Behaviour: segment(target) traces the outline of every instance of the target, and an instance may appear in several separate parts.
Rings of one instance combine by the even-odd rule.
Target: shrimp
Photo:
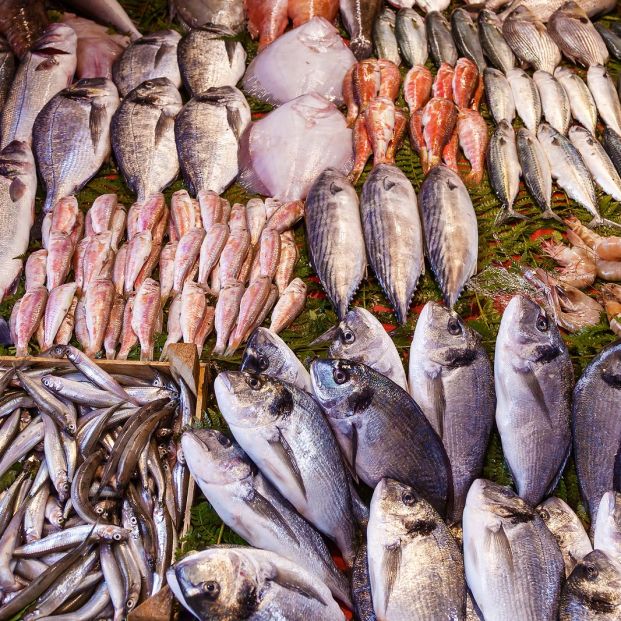
[[[617,236],[610,236],[604,237],[597,234],[580,223],[576,218],[572,217],[564,221],[589,247],[593,249],[600,259],[607,261],[621,261],[621,237]]]
[[[572,216],[564,220],[565,224],[576,234],[577,234],[588,247],[594,250],[596,242],[602,238],[593,231],[584,225],[576,218]]]
[[[541,246],[544,253],[550,257],[562,267],[557,268],[558,280],[564,284],[579,288],[583,288],[592,285],[596,277],[596,266],[593,254],[589,249],[579,246],[567,246],[561,243],[551,240],[543,242]]]
[[[621,336],[621,285],[607,284],[602,287],[602,296],[611,331],[618,336]]]
[[[598,256],[596,264],[597,275],[602,279],[608,281],[621,281],[621,261],[613,261],[601,260]]]

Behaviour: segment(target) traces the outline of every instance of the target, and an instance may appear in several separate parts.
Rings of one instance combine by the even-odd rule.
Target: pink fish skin
[[[144,203],[140,207],[136,221],[136,232],[139,233],[145,231],[153,231],[156,225],[160,220],[166,208],[165,200],[163,194],[158,193],[153,195]]]
[[[278,289],[279,295],[282,295],[292,278],[295,267],[299,258],[299,252],[296,245],[294,235],[292,231],[287,231],[281,234],[280,247],[281,247],[279,263],[274,277],[274,281]]]
[[[69,236],[75,225],[79,211],[77,199],[73,196],[69,196],[58,201],[51,212],[50,233],[52,231],[65,233]]]
[[[422,123],[424,143],[421,147],[421,162],[425,173],[441,162],[442,152],[452,135],[457,121],[457,109],[453,102],[444,98],[434,97],[425,106],[422,117]]]
[[[75,248],[80,240],[82,239],[84,231],[84,222],[85,218],[83,212],[79,211],[76,218],[76,221],[71,231],[69,236],[71,240],[73,248]]]
[[[304,202],[299,200],[282,203],[269,217],[265,227],[267,229],[273,229],[281,233],[292,228],[299,221],[304,217]]]
[[[460,108],[468,108],[471,104],[479,82],[479,72],[476,64],[467,58],[461,58],[456,62],[452,85],[454,103]]]
[[[278,265],[280,257],[280,234],[277,230],[270,228],[266,228],[261,235],[258,257],[259,267],[259,276],[266,276],[271,280],[274,278]]]
[[[256,246],[267,221],[267,217],[264,202],[259,198],[253,198],[248,201],[246,208],[247,225],[250,233],[252,247]]]
[[[228,219],[228,216],[225,217],[224,210],[224,204],[216,192],[209,190],[200,190],[197,196],[200,210],[203,227],[208,231],[214,223],[226,223]]]
[[[170,206],[171,218],[178,239],[182,238],[189,230],[197,226],[195,210],[192,199],[186,190],[180,190],[172,194]]]
[[[213,306],[207,305],[204,310],[203,316],[196,332],[194,342],[197,347],[198,353],[200,357],[206,340],[213,330],[214,322],[215,310]]]
[[[395,104],[390,98],[384,97],[377,97],[370,101],[365,114],[365,120],[367,133],[372,146],[374,161],[374,165],[385,162],[388,147],[393,135],[395,124]]]
[[[248,230],[248,225],[247,220],[246,209],[244,205],[239,203],[235,203],[232,207],[229,215],[228,222],[229,227],[231,231],[244,230]]]
[[[74,282],[58,286],[50,291],[46,305],[43,324],[44,325],[43,342],[41,346],[44,351],[50,348],[54,343],[56,336],[65,317],[71,308],[78,285]]]
[[[82,261],[82,288],[86,288],[91,281],[103,275],[105,265],[110,260],[112,252],[111,245],[112,234],[109,230],[104,232],[91,236],[90,241],[85,251]]]
[[[245,285],[252,279],[258,275],[259,268],[258,255],[258,248],[250,247],[246,256],[246,258],[240,269],[237,279]]]
[[[179,240],[175,256],[174,269],[173,291],[177,293],[181,292],[184,283],[191,271],[199,256],[201,248],[206,233],[204,228],[195,227],[191,229]]]
[[[41,249],[32,253],[28,258],[25,265],[25,287],[27,291],[36,287],[40,287],[45,285],[46,277],[47,253],[48,254],[46,249]]]
[[[117,294],[123,295],[124,291],[124,282],[128,248],[128,244],[124,243],[116,252],[112,274],[112,278]]]
[[[247,331],[243,340],[247,340],[255,329],[263,324],[263,323],[278,300],[278,289],[276,285],[272,283],[269,294],[262,310],[252,326]]]
[[[216,344],[213,351],[214,355],[223,355],[227,346],[228,340],[235,324],[239,311],[240,304],[244,291],[244,284],[236,280],[229,280],[222,285],[216,304],[214,321],[216,333]]]
[[[116,210],[113,216],[111,226],[112,237],[111,242],[111,246],[116,252],[124,235],[127,217],[127,213],[123,207],[119,206]]]
[[[160,362],[167,360],[167,352],[168,348],[171,344],[179,342],[183,336],[181,325],[181,311],[182,295],[178,294],[173,299],[168,310],[167,331],[167,338],[162,350],[160,358]]]
[[[390,164],[395,165],[395,159],[396,153],[402,143],[408,122],[408,117],[404,110],[397,108],[395,110],[395,123],[392,137],[388,146],[385,157],[385,161]]]
[[[86,321],[86,316],[85,297],[78,299],[74,315],[74,325],[75,335],[82,349],[86,351],[90,346],[90,342],[87,324]]]
[[[453,84],[454,70],[452,66],[447,63],[442,63],[438,70],[435,80],[434,79],[432,90],[434,98],[441,98],[453,100]]]
[[[254,1],[245,3],[248,21],[248,31],[253,39],[259,39],[259,51],[283,34],[287,26],[288,20],[288,0],[262,0],[258,2]]]
[[[117,293],[113,303],[107,327],[104,336],[104,347],[106,359],[113,360],[116,356],[116,351],[119,341],[123,324],[123,319],[125,307],[125,301],[122,295]]]
[[[160,316],[161,306],[160,298],[161,294],[159,283],[148,277],[142,284],[136,295],[132,317],[132,328],[139,340],[141,349],[140,359],[144,361],[153,360],[154,340],[156,329],[156,325]]]
[[[411,68],[408,72],[404,80],[403,88],[405,100],[410,110],[410,114],[414,114],[418,110],[422,109],[430,98],[433,81],[433,77],[429,68],[416,66]]]
[[[486,122],[478,111],[470,109],[462,109],[459,113],[457,124],[457,133],[459,137],[459,142],[466,157],[471,165],[471,171],[464,177],[464,181],[468,186],[475,187],[481,184],[484,174],[487,149],[489,140]]]
[[[151,254],[153,243],[152,232],[148,230],[137,234],[131,238],[128,244],[124,284],[124,291],[126,296],[134,290],[135,282],[142,268]]]
[[[85,290],[84,302],[89,342],[89,347],[84,352],[90,357],[95,357],[102,348],[105,331],[109,321],[110,314],[115,297],[115,292],[114,285],[111,279],[107,278],[97,278],[89,283]]]
[[[159,277],[161,289],[161,303],[163,307],[171,294],[173,289],[174,281],[174,266],[175,256],[177,249],[178,242],[174,241],[171,241],[164,246],[160,254],[159,261]]]
[[[117,359],[122,360],[127,360],[130,351],[138,342],[138,338],[135,333],[132,326],[133,320],[133,312],[135,300],[135,293],[133,293],[126,299],[120,338],[120,347],[117,355]]]
[[[291,325],[303,310],[306,301],[307,285],[299,278],[295,278],[289,285],[276,304],[272,313],[271,320],[270,329],[277,334]]]
[[[78,295],[81,295],[83,291],[84,277],[84,272],[83,268],[85,255],[92,237],[88,236],[81,240],[77,245],[72,258],[72,264],[74,276],[74,279],[78,287]]]
[[[219,275],[221,283],[228,280],[237,278],[240,272],[243,263],[250,248],[250,234],[248,230],[232,230],[229,235],[220,255],[220,266]]]
[[[378,96],[380,87],[380,68],[377,59],[370,58],[361,61],[353,66],[352,75],[352,84],[355,102],[359,113],[364,113],[370,100]]]
[[[367,162],[373,153],[372,145],[368,135],[365,118],[365,115],[360,115],[355,121],[353,127],[353,139],[354,161],[353,167],[348,176],[351,181],[355,184],[361,176]]]
[[[28,355],[28,349],[29,341],[35,333],[43,317],[47,301],[48,293],[46,287],[36,287],[25,293],[20,302],[14,309],[15,317],[13,321],[16,351],[16,356],[20,357]]]
[[[201,285],[192,281],[185,281],[181,295],[181,326],[183,339],[184,343],[194,343],[207,303],[205,292],[205,288]]]
[[[218,262],[229,237],[229,229],[228,224],[214,222],[207,231],[202,243],[199,256],[199,263],[198,282],[206,286],[210,275]],[[246,236],[242,233],[245,239]]]
[[[401,76],[399,68],[390,60],[381,58],[378,61],[380,76],[380,84],[378,92],[378,97],[385,97],[390,99],[394,102],[397,98],[399,93],[401,82]]]
[[[85,222],[85,231],[86,235],[93,235],[103,233],[111,230],[112,225],[112,221],[118,206],[118,199],[116,194],[103,194],[96,198],[86,215]]]
[[[344,76],[342,90],[343,99],[347,109],[347,113],[346,117],[348,126],[352,127],[359,114],[359,109],[355,97],[353,81],[353,72],[357,64],[353,64],[347,71]]]
[[[60,325],[53,343],[57,344],[68,345],[73,335],[75,322],[75,313],[78,302],[78,297],[74,296],[71,306]]]
[[[64,232],[51,231],[48,242],[48,251],[46,267],[46,274],[48,290],[52,290],[64,282],[69,272],[74,249],[70,236]]]

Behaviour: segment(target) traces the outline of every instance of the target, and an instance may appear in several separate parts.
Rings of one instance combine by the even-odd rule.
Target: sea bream
[[[373,28],[373,39],[377,58],[386,59],[392,62],[398,67],[401,63],[401,59],[395,31],[396,27],[396,14],[391,8],[385,7],[379,14],[376,19]]]
[[[430,11],[425,18],[426,31],[429,47],[429,51],[435,64],[439,66],[444,63],[454,66],[458,58],[458,54],[456,46],[452,36],[450,26],[443,14],[437,11]]]
[[[227,27],[237,34],[244,29],[245,21],[245,15],[244,0],[172,0],[170,4],[180,22],[188,29],[195,28],[206,25],[213,25]]]

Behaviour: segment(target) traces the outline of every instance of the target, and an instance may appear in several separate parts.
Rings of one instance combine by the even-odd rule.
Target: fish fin
[[[27,190],[27,188],[23,181],[19,177],[15,177],[12,181],[9,187],[9,193],[10,197],[13,202],[17,202],[23,197]]]
[[[494,222],[494,226],[500,226],[504,224],[513,219],[523,220],[528,219],[523,215],[516,211],[512,208],[503,208],[499,212]]]
[[[225,37],[224,42],[225,48],[229,62],[229,63],[233,61],[237,47],[237,40],[233,38],[230,39]]]
[[[549,486],[545,493],[546,497],[552,494],[558,484],[563,473],[570,456],[571,450],[571,440],[567,447],[566,452],[560,464],[558,471]]]
[[[261,516],[265,517],[269,521],[279,525],[284,531],[288,533],[293,540],[299,545],[300,543],[296,534],[277,510],[264,496],[255,489],[253,489],[251,494],[247,496],[243,499],[246,505],[247,505],[255,512]]]
[[[444,419],[446,408],[446,400],[444,386],[441,376],[439,375],[436,377],[428,377],[427,380],[428,387],[432,397],[434,405],[434,411],[433,415],[435,420],[435,425],[432,425],[437,431],[439,437],[442,439],[444,434]]]
[[[159,64],[166,56],[168,54],[175,48],[168,43],[163,43],[158,49],[154,58],[154,67],[156,70]]]
[[[586,226],[591,229],[603,226],[607,226],[616,228],[621,229],[621,224],[605,218],[601,216],[595,216]]]
[[[554,426],[545,398],[545,396],[538,378],[534,372],[530,369],[528,369],[521,374],[528,387],[529,391],[533,395],[535,399],[543,408],[547,422],[550,427]]]
[[[159,146],[159,143],[164,136],[174,125],[174,118],[162,111],[155,128],[155,147]]]
[[[53,68],[59,64],[56,58],[51,55],[36,66],[35,71],[44,71],[49,70]]]
[[[511,568],[513,567],[513,555],[510,543],[502,523],[500,523],[496,529],[487,528],[487,534],[486,545],[489,553],[504,559],[498,565]]]
[[[388,607],[388,603],[399,574],[399,570],[402,558],[402,550],[399,542],[391,546],[385,546],[382,557],[382,565],[381,574],[384,578],[384,612]]]
[[[241,116],[237,108],[227,106],[227,121],[235,136],[238,142],[241,136],[242,122]]]
[[[279,427],[275,427],[278,433],[277,437],[268,441],[281,461],[286,465],[288,470],[292,472],[297,483],[304,497],[306,498],[307,494],[303,479],[302,480],[301,472],[294,454],[291,448]]]
[[[93,149],[96,150],[100,140],[103,129],[104,129],[106,113],[106,107],[93,102],[91,108],[89,119],[89,127]]]
[[[337,334],[339,330],[339,326],[335,325],[319,336],[310,343],[309,347],[312,347],[322,343],[330,342],[335,339]]]
[[[541,218],[544,219],[553,219],[559,222],[563,222],[561,218],[556,214],[554,213],[552,209],[548,207],[541,214]]]
[[[327,604],[319,592],[314,589],[312,585],[301,582],[298,575],[279,567],[274,566],[275,574],[271,579],[271,581],[285,589],[307,598],[320,602],[324,606],[328,605]]]
[[[371,388],[367,387],[355,391],[347,398],[347,402],[351,411],[351,414],[354,415],[367,409],[372,402],[374,395],[375,394]]]

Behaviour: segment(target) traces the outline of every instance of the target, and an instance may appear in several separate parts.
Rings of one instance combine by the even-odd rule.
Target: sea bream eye
[[[214,600],[218,598],[220,591],[220,587],[218,582],[214,581],[207,581],[202,584],[202,588],[203,592],[208,599]]]
[[[258,359],[258,364],[259,368],[263,371],[267,370],[269,367],[269,360],[265,355],[261,355]]]
[[[449,334],[454,335],[458,335],[462,333],[462,328],[458,319],[454,317],[451,317],[448,322],[447,327]]]
[[[333,371],[333,377],[336,384],[341,385],[348,381],[349,375],[344,369],[337,367]]]
[[[547,317],[544,315],[540,315],[537,319],[536,324],[536,328],[541,332],[545,332],[547,331],[549,326]]]
[[[257,377],[253,376],[248,376],[246,379],[246,384],[247,382],[248,386],[254,390],[258,390],[261,386],[261,382]]]
[[[344,343],[349,344],[355,342],[356,338],[354,333],[350,330],[347,329],[342,331],[341,335],[341,339]]]

